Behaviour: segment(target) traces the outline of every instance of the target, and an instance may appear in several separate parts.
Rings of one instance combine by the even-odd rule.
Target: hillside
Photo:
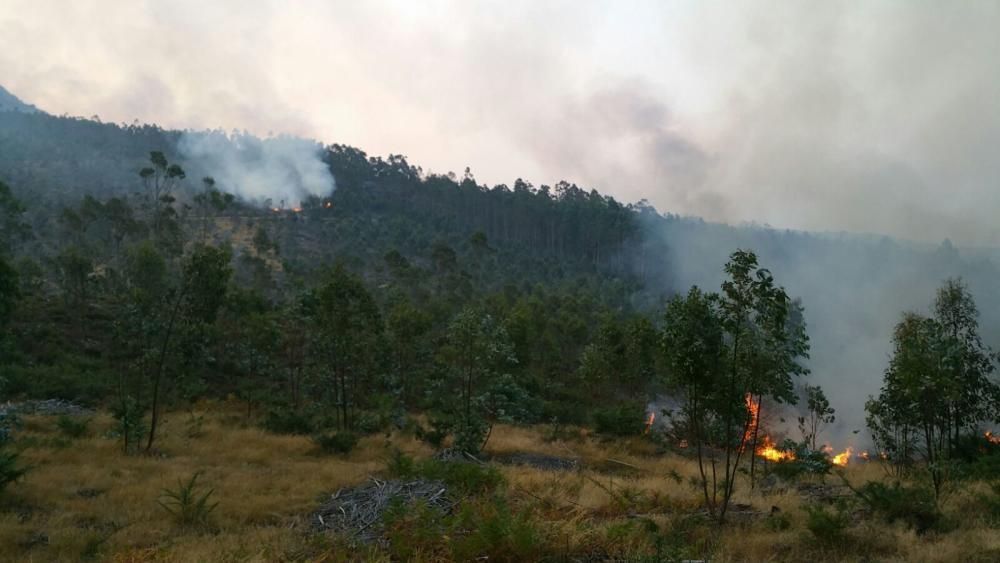
[[[26,113],[34,113],[38,111],[34,106],[25,103],[12,94],[1,85],[0,86],[0,112],[10,111]]]

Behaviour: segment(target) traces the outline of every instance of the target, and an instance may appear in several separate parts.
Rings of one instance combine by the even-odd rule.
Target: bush
[[[395,451],[389,461],[388,468],[391,475],[405,479],[422,478],[442,481],[451,489],[459,493],[467,495],[481,494],[491,492],[501,486],[504,482],[502,474],[495,467],[468,462],[458,461],[443,461],[431,459],[422,461],[417,461],[404,453]]]
[[[280,434],[307,435],[315,432],[315,425],[310,417],[300,412],[286,408],[274,408],[269,410],[262,424],[265,429],[271,432]]]
[[[18,480],[26,473],[26,468],[19,465],[19,457],[17,453],[0,448],[0,493],[6,488],[6,486]]]
[[[357,444],[360,438],[357,434],[349,431],[339,431],[337,432],[321,434],[314,437],[314,441],[319,445],[322,450],[327,453],[346,454],[351,452]]]
[[[116,421],[115,431],[122,440],[124,454],[130,454],[138,451],[142,439],[145,434],[144,410],[132,396],[126,396],[112,408],[112,415]]]
[[[540,558],[543,545],[543,535],[528,511],[513,512],[502,497],[486,502],[465,505],[455,521],[459,528],[471,531],[466,535],[459,536],[452,542],[453,559],[463,561],[479,560],[500,561],[526,561]]]
[[[645,408],[640,405],[626,403],[602,409],[596,409],[592,414],[596,432],[617,436],[629,436],[641,434],[645,427]]]
[[[77,439],[84,437],[87,433],[90,420],[86,418],[77,418],[65,415],[61,415],[57,420],[57,425],[60,431],[67,437]]]
[[[806,527],[813,535],[816,540],[825,545],[833,545],[843,541],[846,534],[846,529],[850,523],[849,518],[842,506],[838,506],[835,510],[831,510],[819,505],[808,505],[804,509],[807,513]]]
[[[786,514],[778,512],[768,515],[764,522],[767,529],[771,531],[776,532],[788,530],[791,526],[791,520]]]
[[[187,527],[207,526],[209,516],[218,507],[218,502],[210,503],[209,498],[213,493],[215,489],[210,489],[203,494],[197,491],[197,480],[201,473],[196,471],[187,482],[179,481],[176,489],[163,489],[160,500],[157,502],[174,517],[177,524]]]
[[[927,488],[914,486],[906,487],[897,482],[890,486],[878,481],[871,481],[855,491],[857,495],[874,513],[880,514],[887,522],[903,521],[919,534],[923,533],[940,525],[942,521],[942,515],[936,505],[933,492]]]

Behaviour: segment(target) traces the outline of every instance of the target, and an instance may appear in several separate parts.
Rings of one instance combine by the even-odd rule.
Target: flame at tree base
[[[767,460],[774,462],[795,460],[794,452],[781,450],[777,449],[770,437],[765,435],[762,442],[758,447],[756,451],[756,455]]]

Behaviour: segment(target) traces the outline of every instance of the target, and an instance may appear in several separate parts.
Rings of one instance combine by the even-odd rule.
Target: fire
[[[794,453],[777,449],[776,445],[768,434],[760,437],[760,441],[754,453],[758,456],[773,462],[795,459]],[[748,393],[745,397],[745,401],[750,417],[750,421],[744,434],[741,449],[743,449],[747,443],[751,442],[759,424],[759,402],[753,400],[752,395]]]
[[[847,447],[845,451],[832,457],[832,463],[839,466],[846,466],[849,462],[850,458],[852,454],[852,447]]]
[[[328,209],[332,207],[332,202],[327,201],[326,203],[325,201],[324,207]]]
[[[650,412],[647,420],[645,426],[644,434],[648,434],[650,431],[655,420],[655,413]]]
[[[868,451],[862,451],[864,452],[860,452],[859,457],[864,460],[867,461],[871,460],[870,459],[870,455]]]
[[[295,207],[291,209],[291,210],[296,213],[300,213],[302,210],[302,208],[300,207]]]
[[[985,439],[989,441],[989,442],[993,444],[1000,445],[1000,436],[994,435],[992,431],[986,431],[984,435]]]
[[[759,402],[754,401],[751,394],[747,393],[745,397],[745,401],[750,417],[750,421],[746,428],[741,445],[741,452],[745,447],[745,445],[751,441],[758,425]]]
[[[763,438],[761,443],[756,450],[756,455],[773,462],[784,461],[790,461],[795,459],[794,453],[790,451],[783,451],[778,449],[769,436],[765,435]]]
[[[276,213],[280,212],[280,209],[277,207],[273,207],[271,210]]]

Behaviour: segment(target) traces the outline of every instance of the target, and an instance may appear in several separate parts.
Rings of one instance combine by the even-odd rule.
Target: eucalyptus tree
[[[702,458],[705,446],[709,446],[711,473],[705,471],[704,461],[700,462],[703,492],[710,512],[723,522],[733,495],[741,458],[750,449],[752,480],[758,428],[759,406],[764,398],[779,402],[796,401],[792,377],[808,373],[799,361],[808,354],[808,342],[800,306],[794,303],[768,270],[760,267],[756,256],[752,251],[736,250],[724,268],[727,275],[720,294],[704,294],[695,286],[686,298],[673,300],[668,306],[664,332],[663,347],[669,370],[668,378],[684,392],[686,430]]]

